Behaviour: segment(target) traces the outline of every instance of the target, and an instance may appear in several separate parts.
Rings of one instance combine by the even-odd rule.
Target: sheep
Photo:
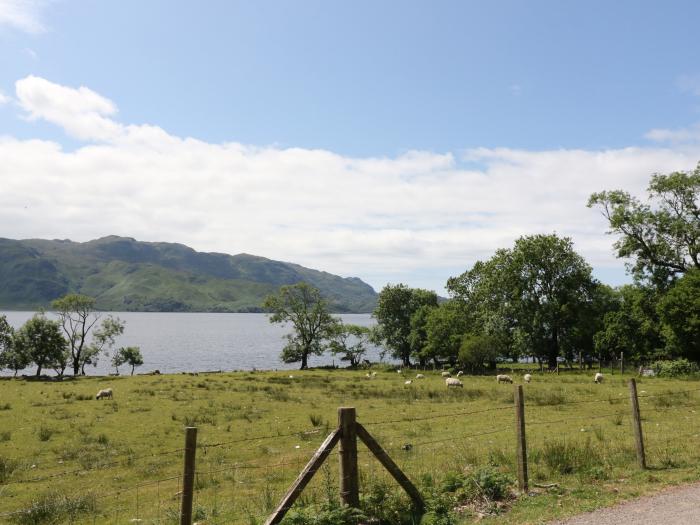
[[[416,375],[416,379],[423,379],[425,378],[424,374],[419,373]]]
[[[527,383],[530,383],[532,378],[531,374],[528,373],[523,376],[523,380]]]
[[[451,374],[449,372],[445,371],[441,373],[441,376],[444,378],[450,378],[451,376]]]
[[[463,374],[463,370],[462,372],[461,370],[457,372],[456,377],[461,377]]]
[[[406,380],[404,384],[407,385],[411,385],[413,381],[411,380]]]
[[[456,378],[451,378],[449,377],[445,379],[446,386],[449,388],[450,387],[458,387],[463,388],[463,384],[460,380]]]
[[[103,399],[101,398],[106,398],[113,399],[113,392],[111,388],[107,388],[109,389],[103,389],[98,392],[95,397],[96,400]]]
[[[597,384],[599,384],[603,382],[603,374],[599,372],[595,374],[594,378],[594,382]]]
[[[496,379],[497,383],[513,383],[513,381],[511,377],[507,375],[500,374],[496,376]]]

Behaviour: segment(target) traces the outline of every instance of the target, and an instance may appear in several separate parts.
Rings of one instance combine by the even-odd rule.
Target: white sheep
[[[531,374],[528,373],[523,376],[523,380],[527,383],[530,383],[532,378]]]
[[[449,377],[445,379],[446,386],[449,388],[450,387],[458,387],[463,388],[463,384],[460,380],[456,378],[451,378]]]
[[[513,381],[511,377],[507,375],[500,374],[496,376],[496,379],[497,383],[513,383]]]
[[[449,372],[445,371],[441,373],[441,376],[444,378],[450,378],[451,376],[451,374]]]
[[[603,382],[603,374],[599,372],[595,374],[594,378],[594,382],[597,384],[599,384]]]
[[[411,385],[413,381],[411,380],[406,380],[404,384],[407,385]]]
[[[419,373],[416,375],[416,379],[423,379],[425,378],[424,374]]]
[[[107,388],[109,389],[103,389],[98,392],[95,397],[95,399],[100,400],[98,399],[106,398],[113,399],[113,392],[111,388]]]
[[[463,370],[462,372],[461,370],[457,372],[456,377],[461,377],[463,374]]]

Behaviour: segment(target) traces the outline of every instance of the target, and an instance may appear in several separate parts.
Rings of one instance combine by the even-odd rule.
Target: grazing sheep
[[[500,374],[496,376],[496,379],[497,383],[513,383],[513,381],[511,377],[507,375]]]
[[[113,392],[111,388],[107,388],[109,389],[103,389],[99,391],[96,395],[95,399],[100,400],[98,399],[106,398],[113,399]]]
[[[411,380],[406,380],[404,384],[407,385],[411,385],[413,381]]]
[[[603,374],[599,372],[595,374],[594,378],[594,382],[597,384],[599,384],[603,382]]]
[[[456,377],[461,377],[463,374],[463,370],[462,372],[461,370],[457,372]]]
[[[423,374],[420,373],[416,375],[416,379],[423,379],[425,378],[424,374]]]
[[[403,373],[401,369],[397,369],[396,371],[398,374],[402,374]]]
[[[445,371],[441,373],[441,375],[443,378],[447,378],[451,377],[451,374],[449,372]]]
[[[528,373],[523,376],[523,380],[527,383],[530,383],[532,378],[531,374]]]
[[[447,387],[458,387],[463,388],[463,384],[460,380],[456,378],[452,378],[448,377],[445,381]]]

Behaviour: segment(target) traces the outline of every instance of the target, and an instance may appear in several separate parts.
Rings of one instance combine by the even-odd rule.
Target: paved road
[[[687,486],[673,488],[656,495],[648,496],[612,507],[577,516],[568,520],[555,522],[550,525],[700,525],[700,483]]]

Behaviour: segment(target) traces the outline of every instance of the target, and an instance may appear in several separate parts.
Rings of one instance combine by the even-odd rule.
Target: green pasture
[[[177,523],[185,426],[198,426],[195,520],[200,523],[262,523],[336,422],[338,406],[355,406],[358,418],[418,486],[434,508],[440,501],[458,511],[458,522],[538,523],[592,509],[681,482],[700,479],[700,380],[637,379],[649,469],[640,472],[636,463],[627,378],[607,373],[603,385],[593,384],[593,372],[533,373],[533,383],[524,385],[531,492],[529,497],[511,495],[498,499],[445,500],[455,475],[474,473],[487,466],[515,480],[515,432],[512,385],[496,383],[493,377],[463,377],[464,388],[448,389],[437,372],[424,372],[426,379],[415,379],[416,372],[379,369],[376,378],[366,379],[366,371],[334,370],[84,378],[54,382],[4,378],[0,380],[0,523]],[[389,523],[404,520],[408,502],[363,445],[358,444],[362,502]],[[333,454],[298,501],[298,508],[337,500],[338,458]],[[96,391],[112,387],[114,400],[94,400]]]

